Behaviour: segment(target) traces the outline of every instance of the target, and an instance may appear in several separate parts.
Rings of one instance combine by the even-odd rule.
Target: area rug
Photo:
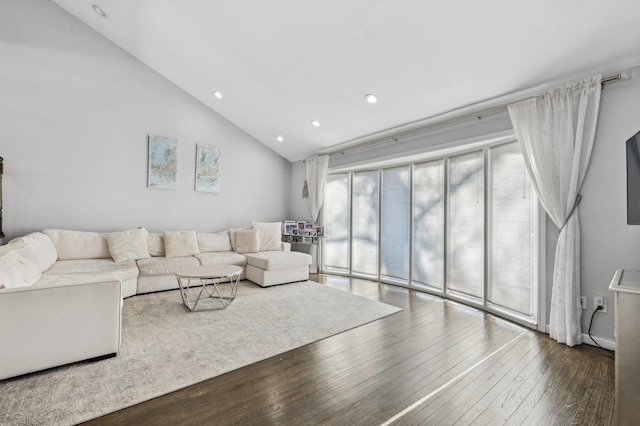
[[[78,363],[16,378],[0,381],[0,425],[56,425],[73,424],[100,416],[173,391],[364,324],[394,313],[401,309],[311,282],[304,282],[266,288],[244,281],[239,284],[237,298],[227,310],[212,310],[219,305],[208,303],[197,306],[203,309],[192,313],[187,311],[177,290],[132,297],[124,300],[121,350],[116,357],[99,361]]]

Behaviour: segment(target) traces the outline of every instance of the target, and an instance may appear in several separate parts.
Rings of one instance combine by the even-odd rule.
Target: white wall
[[[593,296],[600,295],[608,298],[608,314],[597,313],[594,319],[592,334],[612,340],[614,323],[613,294],[607,288],[616,269],[621,268],[640,269],[640,226],[627,225],[626,206],[626,160],[625,141],[640,130],[640,68],[630,71],[631,79],[606,85],[602,93],[596,137],[590,165],[582,190],[583,199],[580,206],[582,265],[581,269],[582,285],[582,294],[588,297],[587,315],[583,315],[583,329],[586,334],[593,305]]]
[[[44,0],[3,0],[0,5],[0,154],[5,160],[4,191],[4,230],[8,238],[49,227],[105,231],[145,226],[150,230],[186,229],[215,230],[247,225],[252,220],[281,220],[287,217],[289,208],[290,163],[214,112],[51,2]],[[179,173],[177,190],[147,189],[147,133],[179,139]],[[222,155],[222,193],[218,194],[194,192],[194,180],[196,143],[220,146]]]
[[[291,164],[291,177],[290,198],[291,202],[289,214],[290,214],[289,219],[297,220],[312,221],[308,203],[310,201],[302,196],[304,183],[307,179],[306,174],[306,163],[299,161]]]

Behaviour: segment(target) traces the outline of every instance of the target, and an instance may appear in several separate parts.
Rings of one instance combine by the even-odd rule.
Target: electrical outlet
[[[596,309],[600,306],[603,308],[599,310],[599,312],[603,313],[607,313],[607,301],[606,297],[600,296],[595,296],[594,299],[594,309]]]
[[[587,297],[585,296],[580,296],[580,302],[582,310],[586,310],[587,308]]]

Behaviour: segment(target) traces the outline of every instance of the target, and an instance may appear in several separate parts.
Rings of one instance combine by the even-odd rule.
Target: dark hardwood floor
[[[314,274],[311,279],[339,289],[403,308],[402,312],[172,393],[90,421],[90,425],[132,424],[177,425],[258,425],[273,424],[296,425],[374,425],[387,424],[400,425],[497,424],[520,425],[613,425],[614,403],[614,361],[612,352],[585,345],[572,348],[556,343],[547,336],[466,306],[422,293],[367,281]]]

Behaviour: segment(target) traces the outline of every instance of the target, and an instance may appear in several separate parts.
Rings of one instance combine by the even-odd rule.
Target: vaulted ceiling
[[[227,119],[292,162],[337,145],[365,139],[369,135],[553,82],[568,81],[598,73],[612,73],[640,64],[640,2],[633,0],[539,0],[534,1],[492,0],[488,1],[466,0],[324,0],[312,2],[304,0],[52,0],[60,6]],[[363,98],[370,93],[378,96],[378,103],[370,104]],[[105,17],[95,12],[94,4],[104,11]],[[320,122],[318,128],[311,124],[312,119]]]

